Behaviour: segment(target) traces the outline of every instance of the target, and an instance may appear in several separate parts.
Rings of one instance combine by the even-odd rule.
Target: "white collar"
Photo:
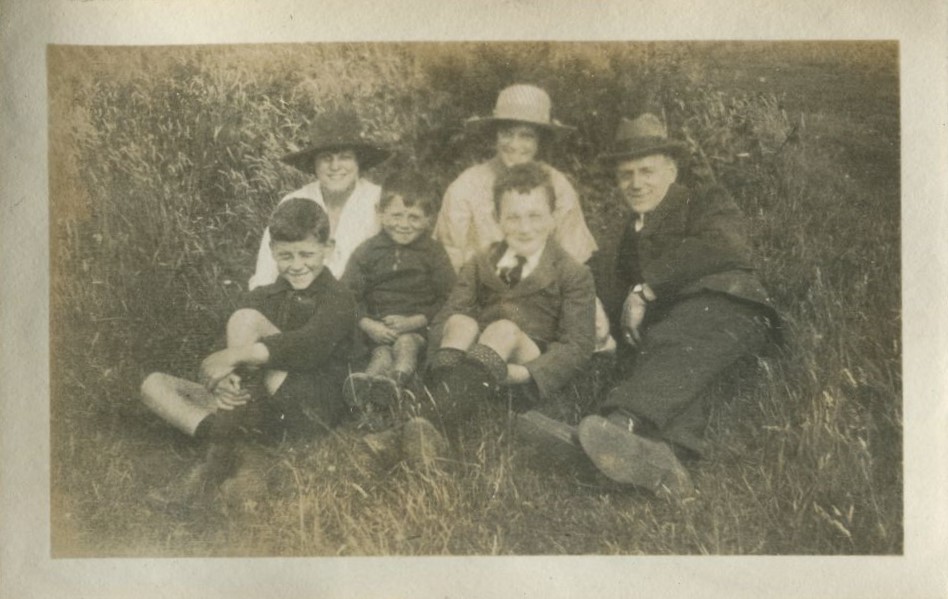
[[[546,245],[546,244],[530,255],[524,256],[526,261],[523,267],[521,279],[526,278],[537,266],[539,262]],[[514,268],[517,264],[517,253],[509,247],[497,263],[498,272],[504,268]]]

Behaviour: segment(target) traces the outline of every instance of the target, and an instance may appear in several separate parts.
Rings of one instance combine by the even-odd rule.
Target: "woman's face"
[[[535,159],[539,148],[539,133],[535,127],[529,125],[515,124],[501,126],[497,131],[496,151],[502,162],[508,167],[529,162]]]
[[[321,187],[324,192],[339,193],[350,190],[354,187],[359,175],[359,167],[356,154],[353,150],[339,150],[330,152],[320,152],[315,158],[315,171]]]

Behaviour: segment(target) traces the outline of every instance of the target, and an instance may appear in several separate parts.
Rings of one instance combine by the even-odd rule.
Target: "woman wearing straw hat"
[[[517,84],[503,89],[499,94],[492,116],[471,118],[465,123],[469,128],[485,130],[495,137],[496,154],[489,161],[467,168],[446,190],[434,232],[434,237],[444,245],[455,269],[460,270],[461,266],[478,252],[503,239],[503,235],[494,215],[494,184],[500,174],[513,166],[536,160],[540,147],[575,129],[551,118],[551,100],[544,90],[533,85]],[[540,163],[549,171],[555,194],[554,218],[556,227],[553,237],[566,252],[580,263],[586,263],[599,248],[586,224],[576,191],[565,175],[548,164]],[[614,349],[615,343],[608,333],[609,325],[601,305],[597,301],[597,351]]]
[[[352,110],[338,109],[319,115],[309,130],[310,146],[300,151],[286,155],[280,160],[299,170],[317,176],[317,181],[287,195],[280,202],[296,197],[309,199],[320,205],[330,217],[330,235],[334,242],[334,249],[324,264],[337,279],[341,277],[350,256],[359,244],[378,233],[380,229],[376,211],[381,191],[379,186],[361,177],[362,173],[387,159],[390,152],[367,140],[358,117]],[[265,229],[259,248],[255,272],[248,284],[249,289],[275,282],[277,278],[277,266],[271,255],[269,231]]]

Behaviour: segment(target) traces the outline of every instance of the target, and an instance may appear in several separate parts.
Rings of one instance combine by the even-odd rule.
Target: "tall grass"
[[[50,48],[52,287],[53,548],[61,555],[246,555],[600,553],[898,553],[902,546],[899,225],[897,88],[893,47],[883,44],[742,46],[694,44],[334,44],[328,45],[190,48]],[[512,441],[504,409],[497,405],[471,426],[462,462],[446,475],[434,476],[372,461],[349,426],[324,441],[281,448],[270,502],[231,505],[190,520],[173,519],[141,508],[142,489],[172,479],[200,450],[151,419],[136,403],[137,386],[147,371],[162,370],[188,376],[218,337],[225,318],[250,274],[262,225],[279,196],[306,181],[278,158],[305,143],[306,124],[317,114],[339,104],[355,105],[373,136],[395,147],[400,156],[369,176],[377,179],[402,164],[417,163],[442,188],[466,166],[490,153],[489,143],[467,136],[459,126],[465,117],[490,111],[499,88],[515,81],[533,81],[551,91],[555,116],[579,129],[546,157],[573,178],[604,257],[596,267],[603,294],[609,295],[608,258],[615,245],[621,211],[594,157],[607,145],[619,116],[658,111],[693,148],[687,182],[726,184],[748,216],[763,278],[784,319],[787,344],[774,354],[743,366],[710,390],[716,400],[710,428],[714,450],[695,472],[701,495],[682,506],[662,503],[577,473],[534,471],[526,450]],[[558,398],[570,420],[593,408],[612,377],[606,362]],[[820,95],[802,96],[794,92],[830,74],[841,83]],[[783,88],[760,84],[760,73],[774,73]]]

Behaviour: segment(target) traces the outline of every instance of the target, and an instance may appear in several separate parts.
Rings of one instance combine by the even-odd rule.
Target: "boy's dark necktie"
[[[505,267],[501,269],[500,276],[501,280],[509,286],[507,287],[512,287],[519,283],[522,277],[524,266],[527,260],[524,256],[516,255],[515,258],[517,262],[516,266],[512,267]]]

